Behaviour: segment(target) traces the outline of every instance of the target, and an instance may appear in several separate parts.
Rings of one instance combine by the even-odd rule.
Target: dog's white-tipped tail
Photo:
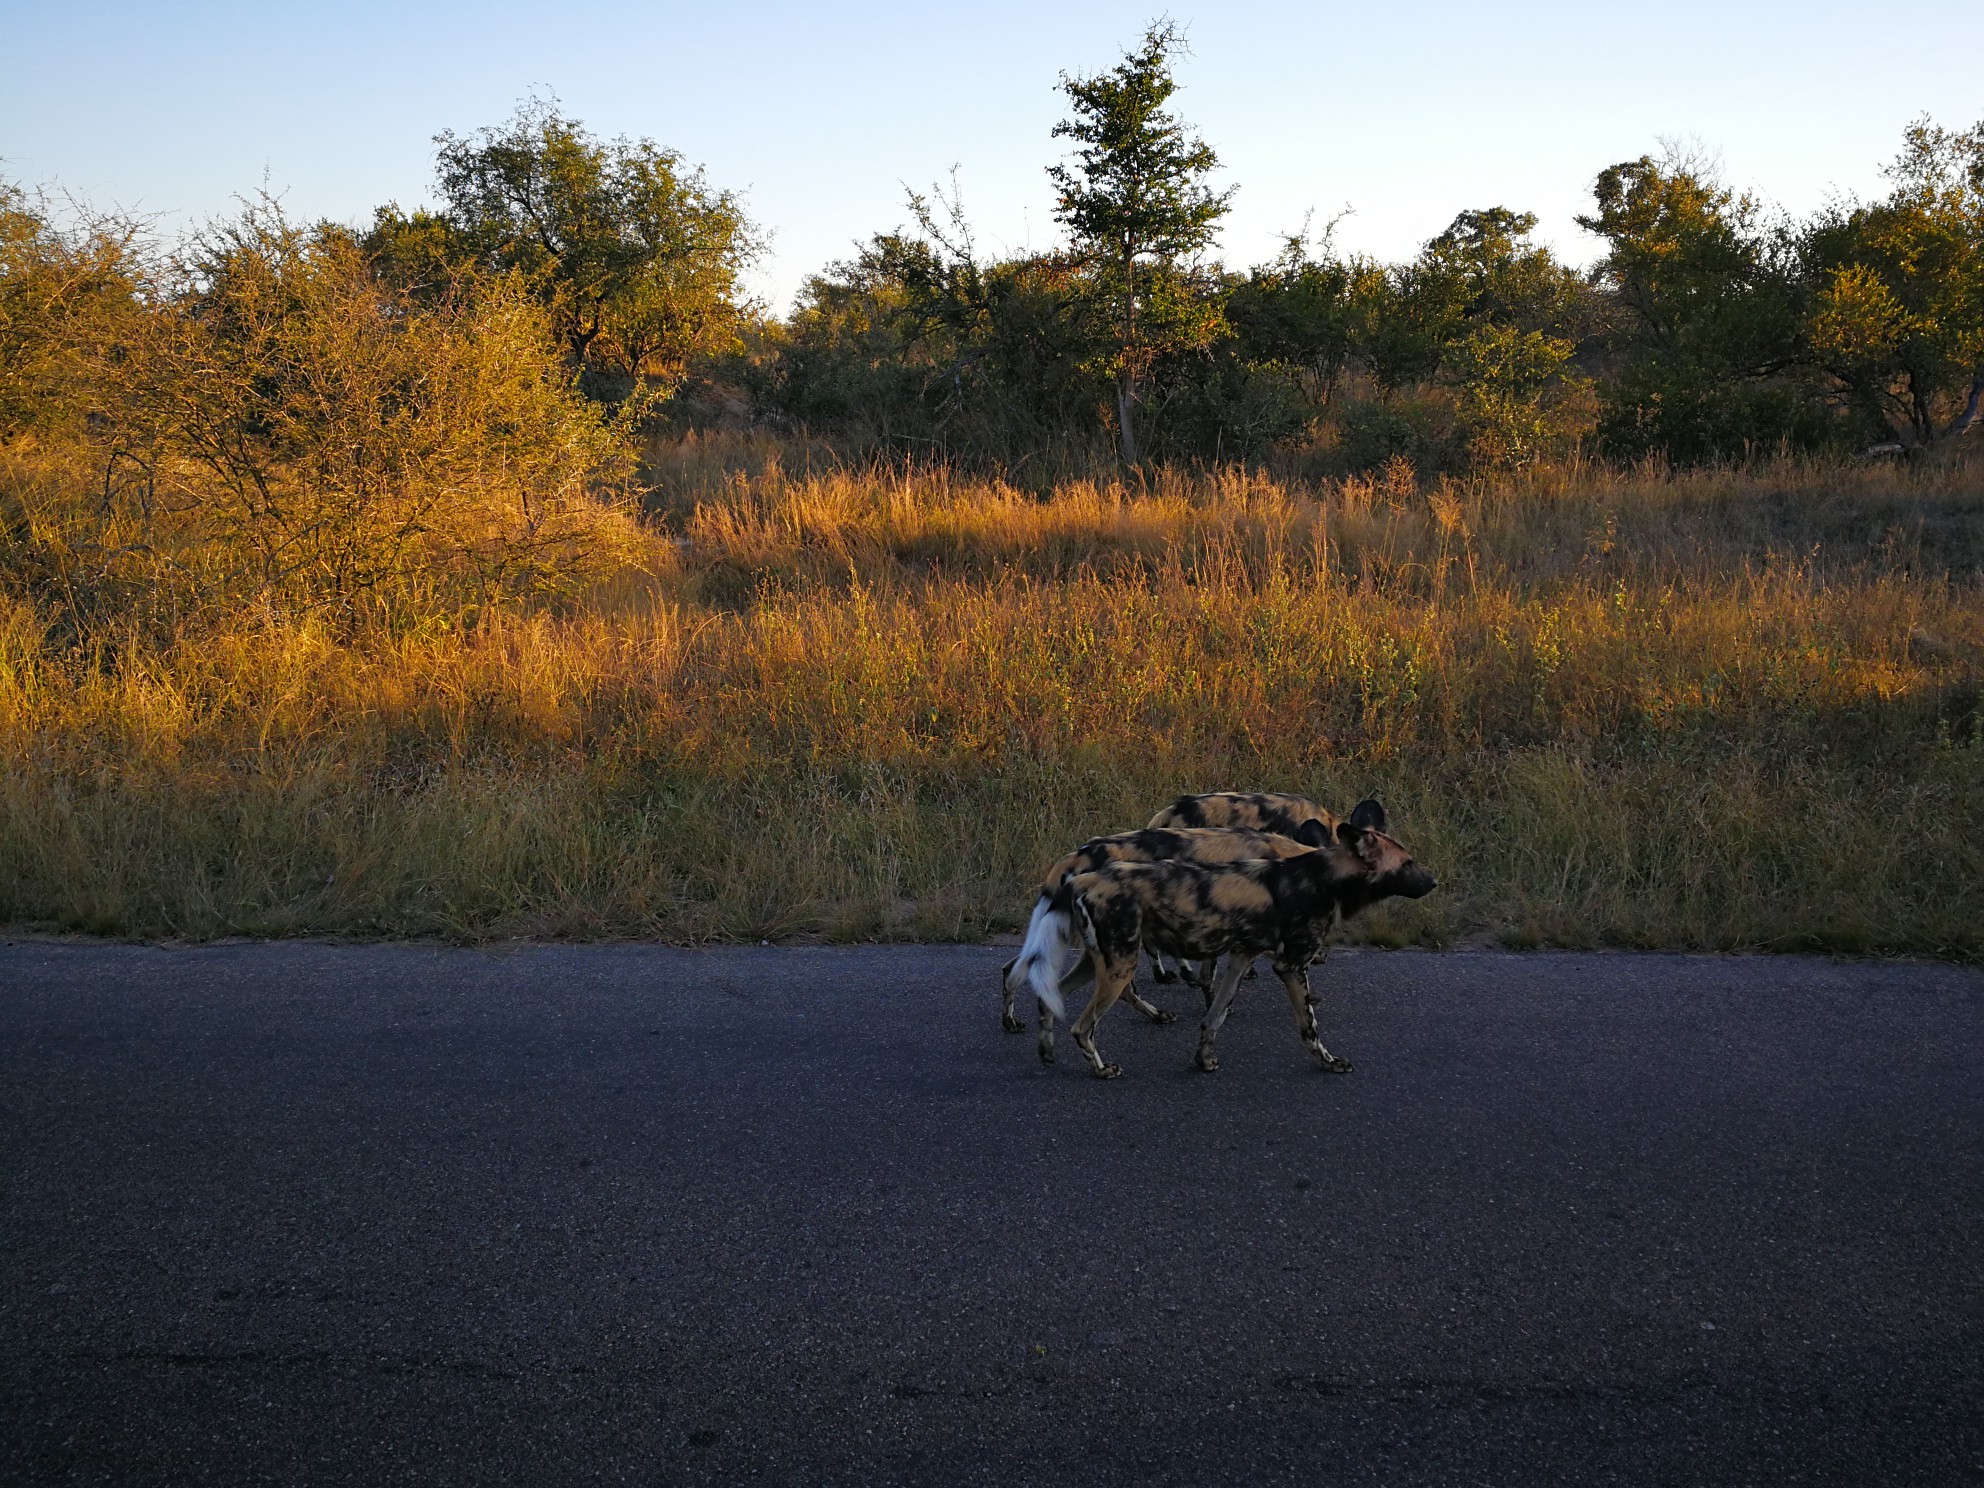
[[[1043,894],[1034,907],[1025,941],[1010,974],[1011,980],[1026,979],[1038,1000],[1058,1019],[1065,1020],[1066,1010],[1059,990],[1062,978],[1079,957],[1084,945],[1075,927],[1073,907]]]

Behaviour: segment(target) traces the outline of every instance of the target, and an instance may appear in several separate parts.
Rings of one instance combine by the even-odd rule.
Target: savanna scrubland
[[[1470,208],[1410,263],[1375,264],[1298,234],[1275,262],[1238,272],[1215,260],[1214,154],[1167,110],[1177,38],[1157,28],[1111,72],[1066,79],[1071,155],[1050,179],[1066,243],[1028,259],[981,259],[956,194],[910,200],[910,223],[815,277],[783,318],[747,303],[738,281],[759,240],[739,201],[652,143],[598,140],[542,102],[495,129],[439,139],[436,209],[381,208],[369,226],[294,223],[266,200],[169,245],[126,220],[8,187],[0,235],[0,922],[139,937],[266,934],[974,937],[1019,923],[1041,867],[1087,835],[1134,826],[1179,790],[1292,789],[1340,806],[1377,793],[1442,891],[1373,915],[1372,940],[1984,954],[1984,474],[1969,446],[1984,376],[1984,130],[1911,129],[1881,197],[1783,221],[1684,158],[1638,159],[1596,175],[1591,271],[1559,264],[1520,211]]]

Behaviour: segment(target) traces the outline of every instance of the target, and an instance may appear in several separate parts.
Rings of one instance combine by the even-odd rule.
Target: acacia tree
[[[1341,258],[1334,251],[1331,231],[1326,231],[1316,252],[1305,233],[1290,235],[1275,261],[1251,269],[1245,278],[1232,281],[1223,309],[1236,337],[1238,353],[1250,363],[1283,365],[1294,373],[1307,400],[1318,414],[1326,410],[1357,348],[1355,312],[1374,281],[1383,277],[1383,266],[1359,257]]]
[[[733,192],[715,190],[680,155],[649,140],[598,140],[547,102],[533,99],[504,126],[464,138],[447,131],[436,137],[442,215],[381,210],[372,244],[390,263],[467,262],[495,272],[518,271],[534,287],[571,362],[590,390],[618,396],[639,386],[666,393],[678,385],[693,360],[734,347],[745,309],[738,276],[760,249],[757,235]]]
[[[142,295],[146,270],[135,223],[109,215],[86,213],[70,232],[52,222],[47,203],[0,178],[0,444],[26,431],[45,435],[86,425],[118,346],[143,313]]]
[[[1140,462],[1134,412],[1140,382],[1161,355],[1206,346],[1225,328],[1217,304],[1198,284],[1193,261],[1211,245],[1234,191],[1213,192],[1205,181],[1218,164],[1215,152],[1163,107],[1176,90],[1170,62],[1184,45],[1175,25],[1163,22],[1147,29],[1141,46],[1108,72],[1088,77],[1062,76],[1061,87],[1073,105],[1073,116],[1054,127],[1053,136],[1076,142],[1075,162],[1048,168],[1057,192],[1056,219],[1068,230],[1090,308],[1105,331],[1107,371],[1113,376],[1120,452],[1126,464]]]

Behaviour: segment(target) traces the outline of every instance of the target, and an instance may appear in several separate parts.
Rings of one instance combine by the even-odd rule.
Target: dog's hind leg
[[[1136,962],[1133,945],[1131,957],[1121,961],[1106,962],[1098,967],[1095,993],[1071,1026],[1071,1036],[1097,1077],[1106,1079],[1120,1076],[1123,1072],[1120,1066],[1103,1061],[1095,1045],[1093,1034],[1100,1019],[1117,1000],[1134,976]]]
[[[1054,1045],[1056,1021],[1054,1012],[1044,1000],[1035,999],[1038,1024],[1037,1052],[1041,1064],[1053,1064],[1055,1060]],[[1095,978],[1093,957],[1085,950],[1079,961],[1062,976],[1056,984],[1056,989],[1065,999],[1089,985]]]
[[[1176,1022],[1176,1015],[1168,1011],[1159,1008],[1144,998],[1136,991],[1133,970],[1131,979],[1124,988],[1122,998],[1136,1010],[1152,1022],[1162,1025]]]
[[[1002,968],[1000,974],[1000,987],[1002,1004],[1001,1023],[1003,1030],[1009,1033],[1024,1033],[1025,1025],[1016,1014],[1016,987],[1026,985],[1026,977],[1015,977],[1015,968],[1018,964],[1017,957]],[[1067,974],[1061,984],[1063,990],[1077,990],[1091,978],[1092,972],[1086,970],[1088,963],[1085,956],[1083,962]],[[1038,1009],[1043,1020],[1050,1016],[1044,1005]]]
[[[1123,1000],[1155,1024],[1176,1024],[1179,1014],[1168,1012],[1137,994],[1137,972],[1131,969],[1131,979],[1123,991]],[[1151,954],[1151,975],[1161,982],[1174,982],[1178,979],[1165,962],[1165,958],[1153,950]]]
[[[1218,978],[1202,1024],[1195,1057],[1199,1069],[1209,1072],[1217,1070],[1220,1065],[1213,1048],[1220,1028],[1224,1022],[1238,988],[1238,984],[1250,958],[1237,953],[1229,956]]]
[[[1059,983],[1059,988],[1065,1000],[1094,982],[1097,974],[1093,955],[1085,950],[1078,962],[1068,970]]]
[[[1024,1032],[1024,1025],[1016,1016],[1013,971],[1018,962],[1016,958],[1002,967],[1000,974],[1002,1007],[1001,1024],[1005,1032],[1012,1033]]]

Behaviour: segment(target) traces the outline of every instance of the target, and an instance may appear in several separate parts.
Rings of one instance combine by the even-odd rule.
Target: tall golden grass
[[[1299,790],[1340,806],[1376,793],[1443,890],[1370,921],[1377,941],[1984,953],[1984,733],[1976,703],[1984,648],[1984,484],[1972,469],[1842,470],[1784,462],[1751,471],[1561,470],[1493,484],[1420,486],[1403,466],[1371,478],[1312,485],[1256,473],[1160,474],[1137,488],[1091,483],[1037,494],[934,474],[794,470],[790,450],[740,436],[649,451],[655,518],[638,554],[576,604],[353,632],[255,609],[157,634],[72,636],[19,594],[0,610],[0,921],[126,935],[365,934],[972,938],[1019,923],[1041,866],[1087,835],[1135,826],[1179,790]]]

